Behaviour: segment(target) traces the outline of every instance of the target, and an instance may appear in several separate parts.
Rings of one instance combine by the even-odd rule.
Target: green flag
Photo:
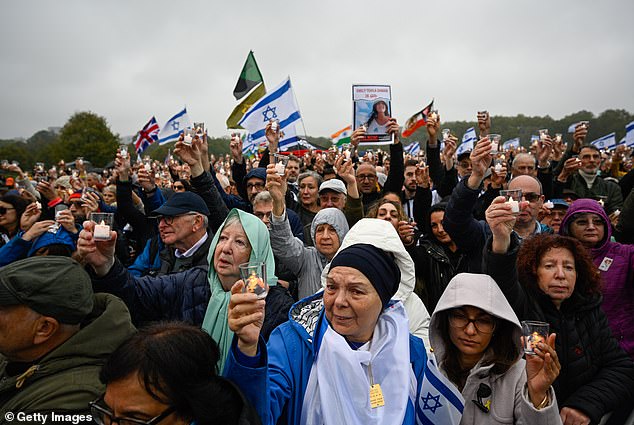
[[[238,100],[242,98],[254,87],[260,83],[263,83],[263,79],[254,57],[253,52],[250,51],[240,75],[239,79],[233,92],[234,97]]]
[[[238,123],[247,111],[262,97],[266,94],[266,89],[263,83],[257,86],[241,103],[236,106],[230,115],[226,122],[227,128],[232,129],[241,129],[242,127],[238,125]]]

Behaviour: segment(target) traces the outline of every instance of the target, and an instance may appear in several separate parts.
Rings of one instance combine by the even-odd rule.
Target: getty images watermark
[[[59,423],[79,425],[83,422],[92,422],[92,415],[57,413],[53,412],[43,413],[8,412],[6,411],[4,418],[7,422],[18,423],[22,422],[46,424],[55,424]]]

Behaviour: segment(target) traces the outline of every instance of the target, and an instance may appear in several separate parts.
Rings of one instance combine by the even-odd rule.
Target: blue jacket
[[[323,333],[318,331],[325,320],[322,298],[322,293],[318,293],[297,302],[289,312],[289,321],[276,328],[270,336],[267,345],[261,338],[258,350],[260,355],[258,367],[252,368],[239,363],[236,357],[245,356],[237,350],[237,339],[235,335],[224,372],[227,377],[238,385],[248,399],[256,408],[263,424],[275,425],[285,411],[286,417],[285,423],[291,425],[300,424],[302,407],[310,373]],[[410,362],[417,380],[417,390],[416,401],[419,397],[427,358],[423,340],[410,334]],[[410,400],[403,424],[415,424],[415,409]]]
[[[115,295],[123,300],[130,311],[134,323],[144,323],[165,320],[170,321],[177,320],[198,326],[202,325],[211,294],[211,290],[208,280],[208,266],[196,266],[184,271],[160,276],[146,276],[139,278],[133,277],[117,259],[110,271],[103,277],[96,277],[90,267],[86,268],[92,279],[94,293],[106,292]],[[274,328],[287,319],[287,313],[292,303],[292,297],[282,285],[270,286],[266,300],[265,317],[262,331],[266,339]]]
[[[142,252],[135,260],[133,264],[128,267],[128,272],[135,277],[140,277],[145,275],[152,270],[160,270],[161,264],[159,253],[164,247],[164,245],[160,237],[156,236],[158,239],[157,244],[157,248],[153,254],[151,252],[151,245],[153,242],[153,238],[148,239]]]

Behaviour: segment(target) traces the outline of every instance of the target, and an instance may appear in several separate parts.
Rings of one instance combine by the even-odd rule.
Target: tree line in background
[[[71,116],[59,133],[47,130],[38,131],[25,141],[13,140],[0,140],[0,159],[17,160],[25,171],[30,169],[38,162],[42,162],[49,166],[63,159],[68,163],[80,156],[91,162],[95,167],[103,167],[112,161],[120,142],[120,136],[111,131],[105,118],[91,112],[79,112]],[[591,112],[583,110],[556,120],[547,115],[543,117],[519,115],[513,117],[491,116],[492,131],[502,135],[503,140],[520,137],[522,146],[529,147],[531,135],[537,135],[539,129],[547,128],[551,134],[562,133],[568,140],[567,129],[572,124],[583,120],[591,122],[587,140],[591,141],[615,131],[617,143],[625,134],[625,126],[634,120],[634,115],[622,109],[609,109],[596,116]],[[210,152],[216,155],[229,153],[229,135],[219,138],[208,138]],[[477,121],[452,121],[442,123],[442,128],[448,128],[460,138],[469,127],[477,127]],[[157,160],[163,160],[173,146],[173,142],[163,146],[153,144],[144,153]],[[427,138],[426,130],[423,126],[407,139],[403,140],[404,146],[415,141],[425,142]],[[328,137],[310,137],[306,140],[317,147],[326,148],[332,146]],[[132,146],[129,151],[134,155]]]

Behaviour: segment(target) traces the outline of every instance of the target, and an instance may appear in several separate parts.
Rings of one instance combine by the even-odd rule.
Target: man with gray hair
[[[490,161],[491,142],[487,139],[481,139],[470,154],[472,166],[472,173],[456,185],[448,203],[442,224],[444,229],[455,243],[457,247],[467,254],[469,271],[475,273],[480,273],[482,269],[481,261],[482,251],[488,238],[492,234],[488,225],[485,221],[479,221],[474,218],[472,212],[481,191],[485,174],[489,167]],[[526,238],[539,233],[552,233],[553,230],[537,221],[538,214],[543,204],[544,197],[541,184],[535,177],[523,175],[514,178],[509,183],[509,189],[521,189],[523,201],[513,229],[520,238]]]
[[[134,276],[155,275],[163,275],[183,271],[195,266],[208,264],[207,256],[211,242],[211,231],[208,227],[208,220],[209,210],[204,200],[198,195],[192,192],[187,191],[175,193],[160,207],[151,213],[157,218],[160,239],[164,247],[152,249],[152,241],[129,269]],[[152,251],[161,251],[157,257]]]
[[[111,352],[135,332],[127,307],[119,298],[108,294],[93,294],[90,277],[80,264],[68,257],[44,256],[17,261],[0,269],[0,416],[8,423],[15,421],[21,423],[74,423],[89,422],[89,403],[102,395],[106,387],[99,381],[99,372]]]

